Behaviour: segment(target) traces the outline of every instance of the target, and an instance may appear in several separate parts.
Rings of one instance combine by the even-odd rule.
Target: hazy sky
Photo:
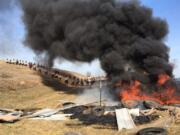
[[[33,61],[35,57],[35,54],[29,49],[23,46],[23,41],[26,33],[24,27],[22,20],[21,21],[22,12],[20,8],[14,4],[16,0],[0,0],[0,59],[11,58],[16,58],[31,61]],[[166,40],[166,44],[171,48],[170,53],[170,59],[175,65],[174,74],[176,77],[180,77],[180,44],[179,46],[180,40],[180,1],[178,0],[141,0],[142,4],[152,8],[154,12],[154,15],[160,17],[164,19],[168,22],[169,26],[169,33]],[[91,74],[103,74],[104,72],[100,69],[100,65],[98,59],[91,64],[73,63],[65,61],[55,65],[57,67],[59,67],[63,69],[71,70],[79,72],[83,72],[84,74],[88,71],[93,73]]]

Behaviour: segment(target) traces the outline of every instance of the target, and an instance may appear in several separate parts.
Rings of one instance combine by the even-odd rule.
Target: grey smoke
[[[168,26],[166,21],[152,15],[152,9],[144,6],[138,1],[132,1],[124,2],[113,0],[21,0],[22,7],[24,12],[24,17],[23,17],[27,32],[25,44],[32,49],[38,54],[43,53],[47,53],[49,66],[53,66],[54,59],[59,58],[63,58],[72,61],[90,62],[97,58],[101,61],[101,65],[103,69],[107,74],[109,78],[116,82],[116,81],[121,79],[126,80],[137,79],[145,83],[152,81],[159,73],[166,73],[172,77],[172,68],[169,64],[169,48],[165,45],[164,40],[168,32]],[[127,70],[127,64],[129,68]]]
[[[100,99],[100,89],[98,88],[95,88],[91,89],[87,89],[85,90],[77,96],[77,98],[73,101],[78,104],[82,104],[95,103],[99,105]],[[109,93],[108,88],[103,87],[102,89],[101,87],[101,98],[102,104],[104,104],[108,106],[118,105],[120,103],[116,101],[115,100],[111,93]]]

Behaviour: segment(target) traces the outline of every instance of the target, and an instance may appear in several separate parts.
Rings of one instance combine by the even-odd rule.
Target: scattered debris
[[[140,112],[141,114],[146,116],[155,114],[157,111],[157,110],[153,108],[149,110],[141,110]]]
[[[180,123],[180,112],[177,112],[175,116],[175,123]]]
[[[134,122],[128,110],[129,109],[124,108],[122,109],[117,109],[115,110],[116,114],[118,129],[119,130],[121,130],[125,128],[126,129],[131,129],[136,127]]]
[[[19,118],[19,116],[16,116],[9,114],[5,115],[0,116],[0,122],[3,122],[12,123],[18,120]]]
[[[134,108],[138,108],[140,106],[140,102],[136,100],[125,100],[127,101],[122,101],[123,107],[126,108],[130,109]]]
[[[63,107],[69,107],[77,105],[76,104],[72,102],[65,102],[64,104],[63,102]]]
[[[140,114],[140,109],[138,108],[134,109],[130,109],[128,110],[131,115],[135,116],[139,116]]]
[[[57,109],[53,109],[45,108],[47,109],[43,109],[34,113],[28,117],[48,117],[52,115],[57,113],[59,111]]]
[[[162,106],[158,103],[157,102],[148,100],[149,101],[144,101],[143,103],[146,108],[149,109],[156,108],[157,109],[161,107]]]
[[[69,117],[73,114],[54,114],[56,115],[52,115],[47,117],[36,117],[31,119],[38,120],[55,120],[56,122],[56,120],[60,121],[58,120],[62,121],[67,119],[67,117]]]
[[[172,107],[168,109],[169,113],[169,115],[174,117],[174,122],[176,123],[180,123],[180,108],[174,107]]]
[[[20,111],[18,112],[5,113],[4,111],[4,114],[1,110],[0,117],[0,122],[5,123],[12,123],[19,120],[19,119],[23,113],[23,112]]]
[[[172,104],[169,106],[180,107],[180,104]]]
[[[148,123],[154,120],[157,120],[159,117],[159,115],[149,115],[145,116],[141,115],[143,116],[137,116],[133,118],[135,119],[133,119],[136,124],[143,124]]]
[[[105,111],[103,107],[99,106],[92,108],[92,114],[93,114],[97,116],[102,116],[103,115]]]
[[[118,126],[118,130],[127,129],[131,129],[136,128],[136,123],[137,125],[149,123],[160,118],[159,113],[159,111],[164,111],[168,113],[169,111],[169,115],[173,117],[174,118],[174,122],[179,123],[180,121],[180,109],[179,107],[163,105],[160,106],[155,103],[149,101],[147,102],[141,102],[142,104],[146,103],[146,108],[148,104],[149,105],[148,107],[153,109],[150,109],[134,108],[132,109],[122,108],[122,106],[105,106],[105,104],[102,106],[97,105],[96,102],[84,104],[78,104],[71,102],[63,102],[59,108],[53,109],[47,108],[38,110],[36,109],[32,109],[34,110],[29,109],[29,111],[25,110],[13,109],[0,109],[0,122],[5,122],[12,123],[22,119],[29,118],[35,120],[44,120],[63,121],[67,119],[68,116],[71,119],[79,119],[82,123],[87,125],[94,124],[101,124],[105,126]],[[131,103],[141,103],[137,101],[138,102],[131,101]],[[140,133],[136,135],[143,135],[140,131]],[[147,131],[150,132],[150,130]],[[151,131],[154,132],[156,131]]]
[[[13,109],[1,108],[0,107],[0,112],[14,112],[16,110]]]
[[[166,129],[162,128],[155,127],[151,127],[149,128],[145,128],[139,131],[136,135],[167,135],[168,134]]]

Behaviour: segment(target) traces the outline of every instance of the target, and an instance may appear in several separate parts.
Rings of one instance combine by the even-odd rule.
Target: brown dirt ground
[[[43,84],[40,76],[35,72],[25,67],[13,65],[9,65],[2,61],[0,61],[0,108],[22,109],[43,108],[55,108],[59,102],[58,100],[67,100],[72,101],[76,98],[76,94],[73,91],[75,90],[67,89],[65,90],[60,87],[56,87],[56,91],[53,87],[49,87]],[[25,119],[17,122],[13,124],[0,124],[0,135],[64,135],[65,132],[73,131],[82,133],[82,135],[132,135],[136,133],[139,129],[147,127],[154,126],[163,127],[168,129],[170,135],[180,135],[180,125],[174,124],[171,119],[166,112],[160,112],[162,117],[158,120],[150,123],[151,124],[146,124],[139,126],[133,130],[125,130],[117,133],[117,127],[108,126],[95,124],[93,125],[84,125],[80,123],[82,122],[77,120],[55,121],[51,121],[35,120]]]

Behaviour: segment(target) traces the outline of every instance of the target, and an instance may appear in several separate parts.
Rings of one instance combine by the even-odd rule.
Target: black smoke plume
[[[172,76],[172,68],[169,64],[169,48],[165,45],[164,40],[168,32],[168,27],[166,21],[156,17],[154,17],[151,9],[142,5],[137,1],[130,1],[126,2],[114,0],[21,0],[22,7],[24,11],[24,21],[27,31],[26,42],[25,40],[26,45],[33,49],[37,54],[47,52],[49,66],[53,66],[53,59],[62,57],[68,60],[73,61],[91,62],[93,60],[97,58],[101,61],[101,66],[106,72],[109,78],[115,81],[122,79],[126,80],[133,79],[137,79],[145,83],[152,81],[161,73],[165,73]]]

